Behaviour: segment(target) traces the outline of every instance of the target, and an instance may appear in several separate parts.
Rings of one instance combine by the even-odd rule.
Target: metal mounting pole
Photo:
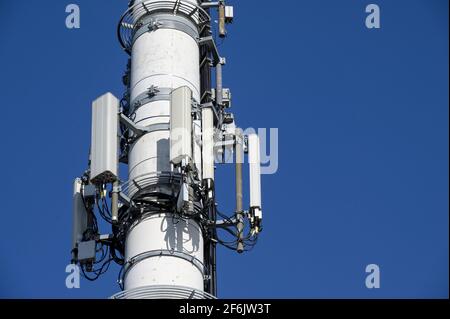
[[[118,221],[118,211],[119,191],[120,183],[118,180],[113,183],[113,190],[111,196],[111,218],[113,223],[117,223]]]
[[[226,31],[225,11],[225,5],[223,1],[219,1],[219,36],[222,38],[226,37],[227,32]]]
[[[244,156],[243,143],[243,134],[241,129],[236,129],[236,140],[235,144],[236,160],[236,165],[235,163],[236,171],[236,213],[237,221],[238,239],[237,252],[241,254],[244,250],[243,237],[244,222],[243,224],[243,206],[242,175],[242,168]]]

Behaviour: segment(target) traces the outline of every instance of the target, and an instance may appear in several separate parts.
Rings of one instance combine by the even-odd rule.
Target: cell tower
[[[236,126],[233,114],[229,112],[231,105],[231,92],[222,86],[222,68],[227,61],[219,54],[214,35],[215,31],[223,39],[227,34],[227,24],[233,22],[233,8],[222,1],[172,0],[136,0],[130,2],[118,25],[118,37],[125,52],[130,56],[123,80],[126,90],[121,101],[109,92],[95,100],[92,105],[92,138],[88,170],[74,182],[72,262],[81,266],[83,276],[94,281],[114,262],[121,266],[118,282],[122,290],[112,298],[213,298],[217,297],[216,246],[221,245],[241,253],[253,247],[262,228],[259,139],[255,133],[244,137],[243,131]],[[228,216],[219,212],[215,194],[215,164],[235,157],[236,177],[236,211]],[[248,210],[244,210],[242,202],[242,177],[244,157],[247,152],[250,181],[250,204]],[[111,232],[105,235],[100,232],[100,217],[111,225]],[[129,167],[126,179],[119,174],[119,166]],[[230,234],[232,240],[225,241],[218,235],[223,232]],[[211,20],[213,13],[217,18],[217,29]],[[215,74],[213,87],[213,69]]]

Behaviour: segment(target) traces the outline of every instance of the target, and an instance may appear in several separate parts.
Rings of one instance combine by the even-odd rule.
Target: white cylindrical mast
[[[142,28],[148,28],[142,33],[139,29],[134,36],[131,54],[131,68],[130,97],[133,121],[140,126],[160,128],[141,137],[131,146],[129,154],[129,181],[136,181],[136,187],[130,187],[130,197],[139,191],[142,182],[152,178],[157,178],[161,175],[174,173],[170,161],[169,125],[170,116],[170,91],[185,86],[189,88],[195,101],[200,102],[199,44],[193,36],[197,28],[194,21],[182,15],[176,15],[156,11],[141,18]],[[125,242],[125,261],[133,261],[124,275],[124,290],[130,290],[146,286],[168,285],[189,287],[200,291],[204,291],[203,250],[204,245],[202,231],[198,223],[193,220],[183,220],[173,212],[156,213],[152,212],[136,220],[129,230]],[[158,185],[160,193],[170,193],[170,186],[163,183]],[[135,1],[135,6],[142,2],[149,4],[159,1],[142,1]],[[160,23],[174,25],[170,28],[159,27]],[[141,102],[154,96],[149,102]],[[172,0],[174,7],[177,1]],[[197,168],[201,169],[201,161]],[[197,4],[196,0],[190,2]]]

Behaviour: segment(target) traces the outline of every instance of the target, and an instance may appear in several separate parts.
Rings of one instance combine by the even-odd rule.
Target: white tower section
[[[75,181],[73,203],[73,226],[72,263],[81,265],[85,278],[93,281],[103,274],[112,261],[120,265],[119,282],[122,291],[114,295],[114,299],[159,299],[164,298],[209,299],[217,297],[217,245],[242,253],[252,249],[262,228],[260,161],[259,137],[253,133],[246,140],[231,111],[231,90],[223,87],[222,67],[227,61],[220,54],[215,39],[210,13],[217,9],[218,35],[223,38],[227,36],[226,24],[233,22],[233,7],[226,5],[226,1],[174,0],[131,0],[118,25],[117,32],[122,47],[129,56],[126,72],[122,80],[127,89],[120,101],[108,92],[93,102],[91,153],[89,157],[89,168]],[[236,155],[236,206],[233,215],[220,213],[216,200],[215,165],[214,158],[218,155],[232,154],[233,150]],[[242,166],[245,149],[248,153],[250,178],[250,206],[248,211],[244,210],[242,202]],[[97,216],[111,225],[111,233],[106,234],[100,231]],[[119,173],[119,162],[128,165],[128,181],[123,181]],[[235,240],[224,239],[218,229],[227,231]],[[215,89],[212,84],[211,68],[215,68]]]
[[[200,101],[199,44],[193,36],[197,30],[195,23],[185,16],[155,11],[139,19],[147,30],[135,32],[131,53],[131,71],[130,92],[133,121],[140,126],[157,128],[139,138],[132,146],[129,153],[129,181],[136,181],[137,187],[130,186],[129,193],[130,198],[139,190],[140,181],[156,178],[162,174],[171,174],[172,170],[169,156],[170,152],[170,94],[172,90],[185,86],[189,88],[195,101]],[[189,287],[200,291],[204,291],[203,250],[203,237],[201,227],[193,220],[185,221],[177,217],[174,213],[145,214],[130,227],[125,244],[125,261],[133,260],[124,275],[124,291],[147,286],[168,285]],[[170,192],[169,186],[158,184],[160,193]],[[150,102],[141,103],[142,97],[151,97],[153,92],[158,92]],[[135,1],[135,5],[143,2],[149,4],[161,1]],[[194,145],[194,154],[202,153],[198,148]],[[173,28],[159,27],[162,25],[173,25]],[[177,0],[164,2],[173,2],[174,7]],[[201,169],[201,159],[197,167]],[[186,2],[197,3],[197,1],[191,0]]]

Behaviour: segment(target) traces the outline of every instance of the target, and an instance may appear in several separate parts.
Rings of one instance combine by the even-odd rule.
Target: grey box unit
[[[232,103],[231,104],[232,98],[231,90],[228,88],[223,88],[222,93],[222,102],[224,106],[224,107],[229,108],[231,107]],[[214,89],[212,89],[212,99],[215,100],[216,98],[216,90]]]
[[[80,242],[78,245],[78,261],[83,264],[86,263],[94,262],[96,257],[96,243],[95,239],[90,241]]]
[[[91,199],[95,198],[96,194],[96,187],[94,185],[90,184],[88,185],[84,185],[83,190],[83,195],[85,200]]]
[[[91,166],[90,177],[92,183],[97,184],[114,182],[117,178],[118,156],[118,117],[119,101],[115,96],[110,93],[106,93],[94,101],[92,105],[92,115]]]
[[[226,6],[225,9],[225,17],[226,23],[232,23],[234,18],[234,7],[232,6]]]

